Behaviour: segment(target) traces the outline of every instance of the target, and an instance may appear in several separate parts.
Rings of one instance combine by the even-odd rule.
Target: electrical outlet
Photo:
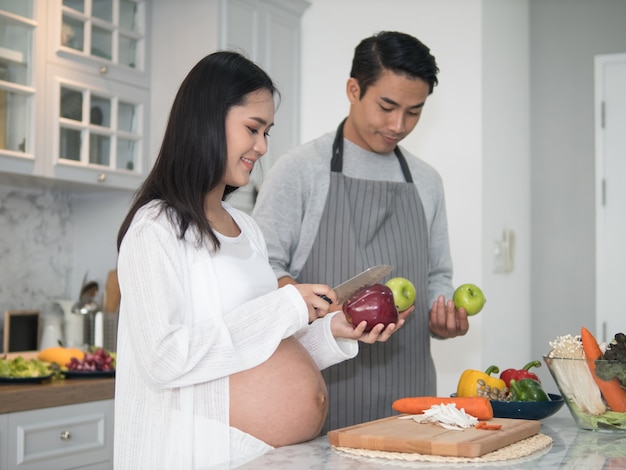
[[[497,273],[509,273],[513,271],[514,267],[515,234],[513,230],[504,229],[502,236],[502,239],[494,242],[494,271]]]

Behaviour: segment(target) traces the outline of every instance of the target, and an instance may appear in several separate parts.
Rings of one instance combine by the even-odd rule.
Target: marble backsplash
[[[43,315],[52,313],[54,307],[51,299],[58,297],[64,298],[67,294],[72,258],[72,244],[71,199],[68,193],[59,190],[28,188],[0,185],[0,330],[3,331],[4,312],[8,310],[40,310]]]

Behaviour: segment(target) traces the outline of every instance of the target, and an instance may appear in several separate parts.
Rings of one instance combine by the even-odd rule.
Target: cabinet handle
[[[107,175],[104,173],[100,173],[97,178],[97,181],[101,183],[105,182],[107,178]]]
[[[99,69],[99,73],[102,75],[104,75],[108,73],[108,67],[106,65],[102,65]]]
[[[61,440],[65,441],[69,441],[71,438],[71,432],[66,430],[66,431],[61,432],[60,437]]]

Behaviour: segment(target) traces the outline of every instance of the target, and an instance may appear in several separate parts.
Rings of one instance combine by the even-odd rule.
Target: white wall
[[[536,355],[548,349],[548,342],[558,335],[579,334],[582,325],[594,331],[596,323],[595,284],[596,280],[595,235],[594,84],[594,55],[626,52],[626,3],[622,0],[530,0],[531,99],[532,197],[531,201],[532,229],[531,283],[533,322],[532,349]]]
[[[482,79],[483,113],[482,117],[483,131],[482,191],[483,195],[483,274],[491,307],[484,318],[486,326],[483,338],[483,368],[491,364],[499,365],[500,369],[519,368],[534,359],[541,359],[540,355],[531,358],[530,255],[530,113],[529,30],[529,6],[526,0],[483,0],[483,70]],[[494,241],[502,239],[502,233],[506,228],[515,232],[514,269],[509,273],[495,273],[494,268]],[[558,392],[554,386],[549,391]]]
[[[85,274],[87,274],[87,281],[95,281],[99,283],[100,295],[103,295],[108,272],[116,268],[117,256],[117,233],[126,214],[133,193],[127,191],[95,192],[86,191],[71,194],[72,236],[73,258],[71,263],[72,269],[66,298],[77,301]]]

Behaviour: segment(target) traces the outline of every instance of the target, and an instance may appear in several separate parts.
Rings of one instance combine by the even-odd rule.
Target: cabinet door
[[[277,158],[291,148],[299,144],[299,109],[300,77],[299,61],[300,53],[300,26],[301,16],[310,3],[303,0],[229,0],[222,3],[226,11],[226,31],[222,39],[224,48],[243,50],[271,76],[280,92],[280,104],[275,117],[276,126],[272,130],[267,154],[262,158],[259,165],[263,171],[255,170],[251,176],[251,183],[233,194],[229,202],[241,209],[248,212],[253,208],[256,190],[262,182],[262,173],[267,172]]]
[[[270,145],[267,156],[263,160],[263,168],[269,168],[273,160],[289,149],[299,144],[299,114],[300,72],[299,64],[300,50],[300,18],[310,3],[302,0],[277,0],[269,1],[247,0],[229,0],[225,5],[227,12],[227,23],[224,47],[238,50],[242,49],[270,75],[280,90],[281,96],[280,104],[276,116],[276,126],[271,132]]]
[[[6,468],[10,470],[28,470],[74,468],[110,468],[113,456],[113,399],[87,403],[14,413],[8,414],[8,443],[7,448],[9,461]]]
[[[46,125],[50,129],[48,151],[51,167],[48,175],[56,179],[89,184],[98,184],[104,187],[134,189],[140,184],[147,169],[147,161],[145,147],[147,130],[146,119],[150,93],[144,88],[130,86],[119,82],[74,71],[68,73],[64,67],[50,66],[48,76],[47,113],[50,117]]]
[[[37,37],[37,16],[40,3],[33,0],[14,1],[2,0],[0,4],[0,171],[14,173],[31,174],[34,169],[34,141],[35,137],[34,123],[36,83],[35,44]]]
[[[147,81],[146,47],[147,29],[147,2],[143,0],[49,0],[48,27],[48,60],[64,66],[91,73],[105,74],[111,79],[145,85]]]
[[[8,439],[8,415],[4,414],[5,415],[0,415],[0,469],[4,469],[8,467],[7,443]]]

